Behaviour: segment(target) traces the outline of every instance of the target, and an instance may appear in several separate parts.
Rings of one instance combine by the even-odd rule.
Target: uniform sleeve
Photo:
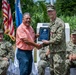
[[[69,41],[66,45],[66,57],[68,60],[70,53],[71,55],[72,50],[70,49],[72,49]]]
[[[45,60],[46,58],[45,52],[46,54],[46,52],[41,49],[39,52],[39,55],[41,60]]]
[[[56,30],[53,34],[53,36],[55,36],[50,39],[50,43],[58,44],[60,42],[64,39],[64,31],[65,33],[64,28],[64,23],[60,23],[59,26],[59,28],[58,26]]]
[[[47,51],[49,47],[47,46],[48,47],[44,47],[44,50],[42,47],[39,51],[39,55],[41,60],[47,60],[47,59],[46,56],[46,51]],[[50,55],[47,56],[49,59],[50,57]]]

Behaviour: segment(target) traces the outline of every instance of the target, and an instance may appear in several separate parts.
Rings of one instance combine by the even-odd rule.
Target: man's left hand
[[[42,40],[43,44],[43,46],[46,46],[50,44],[50,42],[46,40]]]

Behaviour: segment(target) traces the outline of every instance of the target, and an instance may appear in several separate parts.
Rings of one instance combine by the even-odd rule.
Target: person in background
[[[21,25],[19,25],[18,29],[17,27],[16,36],[16,46],[18,49],[17,54],[17,58],[19,62],[20,75],[29,75],[31,73],[32,65],[33,58],[32,57],[32,51],[34,47],[38,48],[38,49],[42,48],[42,45],[38,44],[34,42],[36,37],[38,36],[36,35],[35,34],[35,33],[33,29],[30,24],[31,22],[31,18],[30,14],[26,12],[27,13],[24,13]]]
[[[66,58],[66,67],[67,71],[66,69],[66,75],[70,75],[70,68],[76,68],[76,30],[72,32],[71,35],[71,40],[67,43],[66,56],[67,60]]]
[[[50,55],[50,61],[51,59],[50,63],[52,63],[50,65],[51,75],[65,75],[65,69],[66,71],[65,65],[66,53],[66,49],[65,34],[65,26],[64,21],[57,17],[56,14],[56,10],[54,6],[52,5],[48,5],[47,8],[47,12],[50,19],[50,26],[49,24],[50,32],[50,40],[49,41],[45,40],[42,41],[44,45],[44,46],[51,45],[49,47],[51,51],[49,52],[51,52]]]
[[[14,51],[11,43],[7,41],[4,41],[3,38],[3,31],[4,30],[0,29],[0,75],[6,75],[9,64],[9,60],[11,59],[14,60]]]
[[[46,67],[50,67],[50,53],[49,46],[46,47],[45,46],[42,50],[42,47],[39,51],[40,62],[39,60],[38,64],[38,74],[41,75],[45,75],[45,69]]]

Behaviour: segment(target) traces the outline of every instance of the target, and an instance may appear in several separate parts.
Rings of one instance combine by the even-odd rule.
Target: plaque
[[[39,35],[38,41],[46,40],[50,40],[50,28],[48,27],[41,27],[40,26]]]

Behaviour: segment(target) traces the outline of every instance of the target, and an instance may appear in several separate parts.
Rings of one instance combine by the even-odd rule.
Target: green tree
[[[76,0],[57,0],[55,6],[56,6],[57,14],[59,15],[63,15],[68,16],[66,15],[71,16],[76,15]]]

